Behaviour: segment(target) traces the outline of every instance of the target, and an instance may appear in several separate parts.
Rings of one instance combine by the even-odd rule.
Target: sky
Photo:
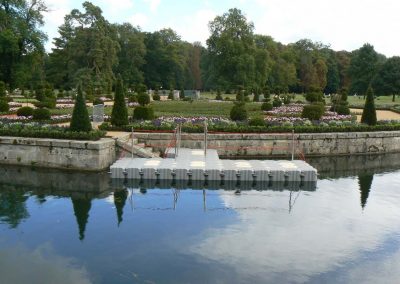
[[[208,22],[232,8],[240,8],[249,21],[253,21],[255,28],[255,33],[268,35],[285,44],[306,38],[328,44],[335,50],[346,50],[351,51],[359,48],[366,42],[374,45],[376,51],[387,56],[400,56],[400,19],[397,14],[400,9],[400,1],[395,0],[262,0],[97,0],[90,1],[101,8],[106,19],[112,23],[119,23],[128,22],[136,26],[140,26],[141,30],[151,32],[165,28],[171,28],[177,32],[183,40],[190,42],[201,41],[205,47],[209,34]],[[50,10],[44,17],[45,21],[44,30],[47,34],[49,39],[45,49],[50,50],[52,46],[52,39],[58,35],[57,29],[63,22],[63,17],[75,8],[82,9],[83,0],[45,0]]]

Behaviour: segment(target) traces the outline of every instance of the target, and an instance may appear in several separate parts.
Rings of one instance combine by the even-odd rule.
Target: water
[[[319,169],[321,175],[316,187],[295,190],[270,188],[266,190],[214,190],[127,188],[111,183],[107,174],[86,174],[22,168],[0,167],[0,283],[387,283],[398,283],[400,276],[400,155],[311,159],[311,164]]]

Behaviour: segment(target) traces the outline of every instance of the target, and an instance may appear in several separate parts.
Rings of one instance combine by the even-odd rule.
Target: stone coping
[[[80,140],[68,140],[60,139],[40,138],[18,137],[0,136],[0,144],[7,144],[18,145],[33,146],[56,147],[76,149],[101,150],[111,147],[115,144],[115,140],[110,138],[102,138],[98,141]]]

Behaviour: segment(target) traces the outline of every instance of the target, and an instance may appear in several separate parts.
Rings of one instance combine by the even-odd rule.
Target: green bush
[[[310,120],[318,120],[322,117],[325,112],[325,109],[323,105],[317,104],[311,104],[309,105],[305,105],[303,108],[302,114],[302,118],[306,118]]]
[[[242,91],[238,91],[238,93],[236,95],[236,101],[240,102],[244,102],[245,100],[245,98],[244,91],[240,90]]]
[[[181,89],[180,93],[179,94],[179,98],[183,100],[184,98],[185,100],[185,96],[184,89]]]
[[[222,102],[223,98],[220,90],[218,88],[215,100],[221,100]]]
[[[138,96],[138,102],[141,106],[145,106],[150,103],[150,98],[148,94],[144,93],[140,93]]]
[[[5,97],[6,95],[6,86],[4,82],[2,81],[0,81],[0,97]]]
[[[377,118],[374,100],[374,95],[371,87],[370,85],[367,91],[366,100],[362,115],[361,122],[370,125],[376,125],[377,123]]]
[[[9,107],[8,102],[4,100],[0,100],[0,112],[7,112],[9,111]]]
[[[93,103],[93,105],[104,105],[104,102],[99,98],[94,98]]]
[[[283,98],[283,102],[286,106],[287,105],[291,103],[291,96],[289,95],[285,95]]]
[[[17,110],[17,116],[19,116],[28,117],[33,115],[34,109],[28,106],[24,106],[26,107],[22,107]]]
[[[92,130],[92,128],[85,101],[82,92],[80,84],[78,87],[78,93],[76,98],[70,125],[70,130],[76,132],[88,132]]]
[[[138,102],[138,96],[135,94],[130,94],[128,97],[128,102],[132,103],[137,102]]]
[[[336,106],[336,112],[340,115],[350,115],[350,109],[347,104],[338,104],[340,105]]]
[[[160,99],[161,99],[159,94],[157,93],[159,92],[155,92],[153,95],[153,100],[156,101],[160,101]]]
[[[135,108],[133,114],[133,119],[136,120],[150,120],[154,119],[154,112],[153,108],[146,106],[139,106]]]
[[[305,97],[307,101],[311,103],[318,102],[322,102],[324,101],[323,94],[319,92],[311,92],[307,93]]]
[[[248,116],[247,111],[245,107],[244,103],[235,103],[230,112],[230,118],[234,121],[242,121],[247,120]]]
[[[127,125],[128,123],[128,111],[126,106],[124,92],[122,79],[118,78],[116,85],[115,95],[114,99],[114,103],[112,109],[111,120],[111,124],[118,126]]]
[[[38,108],[33,111],[33,119],[36,120],[49,120],[51,119],[51,115],[50,111],[46,108]]]
[[[278,107],[282,106],[282,102],[279,97],[275,98],[274,97],[273,104],[272,102],[273,107]]]
[[[263,118],[264,117],[254,117],[249,120],[249,125],[252,126],[265,126],[266,123],[265,122]]]
[[[172,89],[169,91],[168,98],[170,100],[174,100],[174,93]]]
[[[269,102],[264,102],[263,104],[262,102],[261,109],[261,110],[265,111],[269,111],[273,109],[273,105]]]

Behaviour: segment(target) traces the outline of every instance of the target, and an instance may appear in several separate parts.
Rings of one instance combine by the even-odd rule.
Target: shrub
[[[78,87],[78,93],[76,99],[70,124],[70,129],[71,131],[80,132],[88,132],[92,130],[92,128],[88,113],[88,112],[84,98],[82,92],[80,84]]]
[[[278,107],[282,106],[282,102],[279,97],[275,97],[277,98],[274,98],[273,103],[272,102],[273,107]]]
[[[350,115],[350,110],[347,104],[338,104],[340,105],[336,106],[336,112],[340,115]]]
[[[160,101],[160,99],[161,99],[159,94],[157,93],[159,92],[155,92],[153,95],[153,100],[156,101]]]
[[[22,107],[17,110],[17,116],[19,116],[28,117],[33,115],[34,109],[28,106],[24,106],[26,107]]]
[[[324,101],[323,94],[319,92],[311,92],[307,93],[305,97],[307,101],[311,103],[318,102],[322,102]]]
[[[305,105],[303,108],[302,114],[302,118],[306,118],[310,120],[319,120],[323,115],[325,111],[324,106],[319,104],[313,104],[309,105]]]
[[[238,93],[236,95],[236,101],[240,102],[244,102],[245,100],[244,91],[238,91]]]
[[[135,108],[133,114],[133,119],[136,120],[150,120],[154,119],[154,112],[153,108],[146,106],[139,106]]]
[[[179,94],[180,99],[183,99],[181,100],[185,99],[185,96],[184,89],[181,89],[180,93]]]
[[[216,98],[214,99],[219,100],[223,100],[223,98],[221,94],[221,92],[218,88],[216,96]]]
[[[138,96],[135,94],[130,94],[128,97],[128,102],[132,103],[134,102],[138,102]]]
[[[168,97],[169,98],[167,99],[174,100],[174,93],[172,89],[169,91]]]
[[[114,125],[118,126],[127,125],[128,123],[128,113],[125,101],[124,91],[123,87],[123,83],[121,78],[118,78],[116,85],[114,101],[114,104],[112,109],[111,120],[111,124]]]
[[[112,94],[107,94],[105,97],[111,100],[113,100],[113,98]]]
[[[261,110],[265,111],[269,111],[273,109],[273,105],[269,102],[264,102],[263,104],[262,102],[261,109]]]
[[[366,100],[362,115],[361,122],[370,125],[376,125],[377,123],[377,118],[374,100],[374,95],[371,86],[368,87],[367,93]]]
[[[259,102],[260,98],[259,91],[257,90],[255,90],[254,93],[253,101],[255,102]]]
[[[4,100],[0,100],[0,112],[8,112],[9,110],[9,106],[7,102],[7,101]]]
[[[235,103],[230,112],[230,118],[235,121],[242,121],[247,120],[248,116],[247,111],[245,107],[244,103]]]
[[[264,117],[255,117],[249,120],[249,125],[252,126],[265,126],[265,122],[263,118]]]
[[[93,103],[93,105],[102,105],[105,103],[99,98],[94,98]]]
[[[290,104],[291,100],[291,96],[289,95],[285,95],[283,99],[283,103],[286,105]]]
[[[0,81],[0,97],[5,97],[6,95],[6,86],[4,82],[2,81]]]
[[[144,106],[150,103],[150,98],[148,94],[144,93],[140,93],[138,96],[138,103],[142,106]]]
[[[46,108],[38,108],[33,111],[33,119],[36,120],[49,120],[51,119],[51,115],[50,111]]]

